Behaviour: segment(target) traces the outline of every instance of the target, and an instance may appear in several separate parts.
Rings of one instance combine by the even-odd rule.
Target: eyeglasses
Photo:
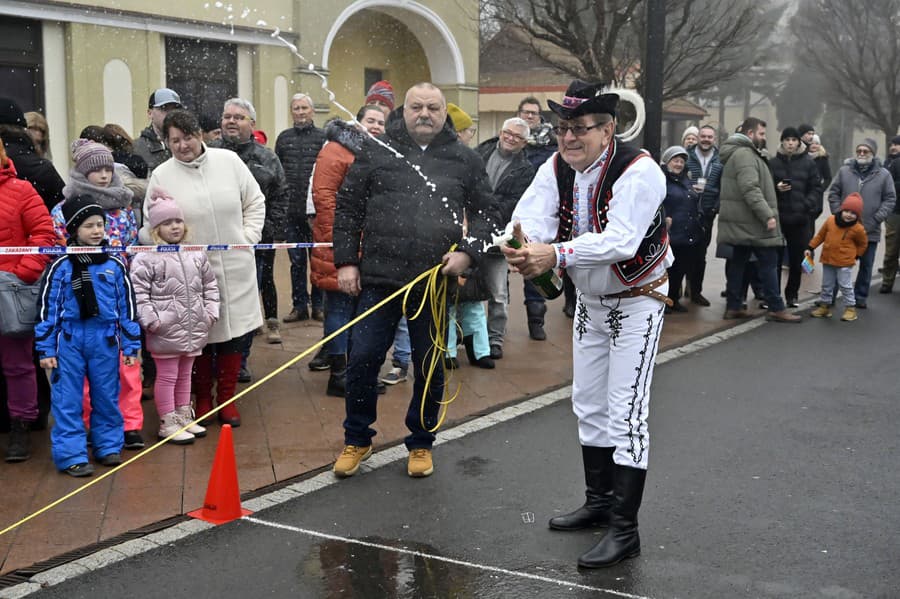
[[[863,148],[856,150],[856,155],[868,155],[872,154],[871,150],[870,150],[866,148]]]
[[[233,120],[234,121],[240,122],[248,119],[247,115],[235,114],[222,114],[222,120],[225,121]]]
[[[502,130],[501,133],[502,135],[510,138],[517,142],[521,142],[526,141],[526,138],[520,135],[508,130]]]
[[[587,134],[589,130],[595,129],[603,126],[603,124],[597,124],[590,126],[579,125],[571,126],[555,126],[552,130],[558,137],[563,138],[567,133],[571,131],[575,137],[581,137]]]
[[[519,114],[527,116],[537,116],[541,113],[539,111],[521,110],[520,109]]]

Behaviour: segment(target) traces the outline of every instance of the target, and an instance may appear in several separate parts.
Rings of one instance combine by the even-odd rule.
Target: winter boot
[[[831,306],[825,304],[821,304],[811,312],[811,317],[816,318],[831,318],[832,316]]]
[[[189,405],[176,407],[175,412],[179,419],[182,427],[194,421],[195,417],[193,411]],[[196,437],[200,438],[205,437],[207,433],[205,428],[196,424],[191,424],[186,430]]]
[[[856,308],[852,306],[845,307],[845,308],[841,318],[842,321],[850,322],[855,321],[858,319]]]
[[[544,316],[547,310],[545,302],[526,302],[526,309],[529,334],[531,339],[541,341],[546,339],[546,334],[544,330]]]
[[[30,445],[29,430],[31,423],[18,419],[12,418],[10,422],[8,445],[5,458],[5,462],[21,462],[30,458]]]
[[[279,331],[279,322],[277,318],[270,318],[266,320],[267,336],[267,343],[272,344],[278,344],[282,343],[282,338]]]
[[[213,374],[213,357],[211,353],[203,353],[195,359],[193,373],[193,385],[196,402],[196,413],[201,417],[200,424],[207,426],[213,422],[213,417],[204,417],[213,409],[212,398]]]
[[[640,554],[640,542],[637,515],[640,507],[646,476],[646,470],[618,465],[613,465],[613,504],[610,511],[609,530],[600,542],[578,559],[578,566],[588,568],[601,568],[608,567]]]
[[[572,531],[605,526],[609,523],[612,501],[613,477],[613,447],[600,447],[582,446],[582,452],[586,491],[586,500],[583,506],[569,513],[552,518],[549,522],[549,528],[561,531]]]
[[[314,357],[308,364],[308,368],[313,371],[321,371],[328,370],[331,366],[328,351],[328,344],[323,344]]]
[[[336,397],[345,397],[346,386],[347,360],[345,354],[329,355],[330,369],[331,370],[327,386],[326,395]]]
[[[184,426],[175,411],[160,416],[160,425],[158,431],[158,438],[161,440],[166,438],[180,430]],[[187,431],[183,431],[176,434],[167,442],[177,445],[193,444],[195,436]]]
[[[218,353],[217,358],[217,393],[216,400],[218,405],[222,405],[234,396],[242,357],[238,351],[234,353]],[[229,424],[234,428],[241,426],[241,417],[234,402],[218,411],[218,420],[223,424]]]

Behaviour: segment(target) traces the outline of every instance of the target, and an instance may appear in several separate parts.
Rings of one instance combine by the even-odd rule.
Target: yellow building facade
[[[147,99],[154,88],[171,87],[180,93],[187,108],[219,117],[222,102],[233,94],[250,100],[258,110],[257,126],[273,141],[278,132],[290,126],[289,98],[298,91],[312,95],[319,125],[332,115],[348,116],[337,105],[355,113],[362,103],[369,84],[382,78],[392,83],[398,106],[407,87],[419,81],[432,81],[444,90],[447,98],[475,116],[478,96],[478,0],[333,0],[328,2],[305,0],[161,0],[151,3],[141,0],[70,1],[65,3],[39,0],[0,0],[0,94],[14,97],[25,111],[36,110],[48,117],[53,157],[59,172],[68,172],[68,143],[89,124],[118,123],[136,136],[148,124]]]

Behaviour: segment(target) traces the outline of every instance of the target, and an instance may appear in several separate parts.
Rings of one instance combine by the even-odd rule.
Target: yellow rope
[[[432,310],[444,306],[439,320],[436,311],[435,320],[436,329],[435,342],[443,339],[443,329],[437,325],[445,326],[446,310],[446,278],[439,274],[444,265],[439,265],[420,274],[408,284],[394,292],[331,334],[323,338],[313,345],[218,406],[159,441],[141,451],[119,465],[94,478],[90,481],[0,531],[0,537],[104,480],[139,459],[161,447],[178,434],[186,431],[189,427],[199,423],[200,419],[206,419],[256,389],[322,346],[400,295],[404,296],[403,304],[405,313],[406,301],[412,288],[424,279],[428,280],[422,303],[413,318],[417,317],[425,305],[425,301],[430,299]],[[432,360],[423,396],[423,408],[435,362]],[[435,432],[443,420],[446,410],[446,404],[453,399],[442,403],[444,412],[438,425],[429,432]],[[440,294],[440,298],[432,297],[434,293]],[[437,347],[429,351],[437,351]]]

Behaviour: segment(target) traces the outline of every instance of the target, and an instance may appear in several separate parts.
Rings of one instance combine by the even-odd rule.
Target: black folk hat
[[[569,120],[587,114],[609,114],[616,118],[619,95],[615,93],[604,93],[604,83],[591,83],[576,79],[571,82],[565,93],[562,104],[557,103],[551,100],[547,101],[549,108],[562,119]]]

